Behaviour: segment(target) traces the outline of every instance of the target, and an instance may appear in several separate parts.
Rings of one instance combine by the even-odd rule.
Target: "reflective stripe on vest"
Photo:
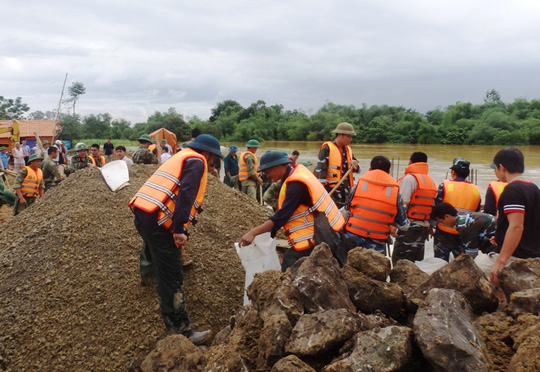
[[[175,199],[178,194],[183,165],[187,161],[194,158],[203,160],[204,172],[200,180],[199,189],[190,212],[189,219],[184,225],[186,229],[194,218],[196,214],[200,209],[205,194],[207,179],[207,163],[205,157],[190,148],[186,148],[173,156],[166,162],[162,164],[154,174],[148,179],[131,200],[128,205],[131,207],[136,207],[149,213],[152,213],[159,209],[158,218],[158,224],[170,230],[172,225],[172,219],[175,208]]]
[[[249,154],[254,157],[254,165],[256,172],[258,165],[258,161],[257,157],[253,153],[249,151],[242,152],[239,158],[239,181],[244,181],[248,179],[249,178],[248,173],[247,165],[245,160],[245,156]]]
[[[105,158],[104,156],[100,156],[100,161],[101,165],[99,166],[97,164],[96,160],[91,156],[88,157],[91,159],[91,160],[94,166],[98,167],[103,167],[101,166],[105,165]]]
[[[444,180],[443,183],[444,197],[442,201],[450,204],[460,212],[475,212],[481,200],[480,192],[476,185],[469,182],[464,181]],[[437,228],[443,231],[455,235],[459,235],[456,229],[439,224],[437,224]]]
[[[328,146],[329,150],[327,175],[326,180],[321,180],[331,186],[339,182],[343,175],[342,153],[338,147],[334,142],[329,141],[322,144],[321,149],[325,146]],[[352,165],[352,151],[349,146],[345,146],[348,167],[350,168]],[[348,177],[351,189],[354,185],[354,178],[351,174]]]
[[[437,192],[438,190],[436,185],[432,179],[428,174],[429,167],[427,163],[420,162],[411,164],[405,168],[405,175],[409,174],[415,177],[418,187],[416,191],[411,195],[408,207],[407,216],[412,219],[421,220],[425,220],[429,219]],[[403,177],[397,182],[400,184],[404,177]]]
[[[348,231],[359,236],[372,239],[383,240],[387,239],[390,234],[390,226],[394,221],[395,217],[398,213],[397,204],[399,189],[397,182],[387,173],[379,169],[369,171],[360,178],[350,205],[350,210],[351,214],[345,228]]]
[[[489,183],[488,187],[491,188],[495,199],[496,207],[498,206],[498,202],[501,194],[505,187],[508,183],[500,181],[493,181]]]
[[[23,167],[27,170],[27,174],[21,183],[20,190],[23,196],[30,197],[37,197],[39,190],[41,184],[43,179],[43,172],[38,168],[36,172],[29,166]]]
[[[278,199],[277,210],[280,210],[285,199],[287,187],[290,182],[301,182],[307,186],[313,206],[309,207],[302,204],[295,210],[284,226],[285,232],[291,245],[295,250],[299,251],[311,248],[315,246],[314,235],[314,213],[316,210],[324,214],[333,230],[340,231],[345,223],[344,219],[336,205],[323,186],[311,172],[306,167],[301,164],[297,164],[296,168],[294,168],[281,187]]]

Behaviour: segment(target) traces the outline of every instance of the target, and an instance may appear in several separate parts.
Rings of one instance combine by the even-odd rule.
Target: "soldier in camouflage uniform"
[[[142,134],[138,139],[140,146],[138,150],[134,153],[133,158],[133,162],[137,164],[157,164],[159,163],[158,159],[148,148],[152,145],[152,141],[151,137],[147,134]]]
[[[35,174],[38,178],[41,171],[39,167],[43,158],[36,154],[32,154],[29,158],[27,167],[23,167],[17,174],[13,187],[17,196],[13,211],[14,216],[30,206],[35,202],[38,196],[43,196],[44,190],[44,186],[42,180],[38,185],[35,177],[28,173],[28,166]]]
[[[455,245],[451,251],[455,257],[465,253],[475,258],[480,250],[487,254],[494,249],[489,239],[495,235],[496,227],[496,218],[490,214],[475,212],[470,212],[459,214],[456,209],[450,204],[443,202],[433,207],[431,218],[435,220],[439,223],[449,227],[455,228],[459,234],[459,242]]]
[[[49,147],[47,151],[47,156],[41,164],[41,169],[43,173],[43,180],[45,192],[57,185],[60,181],[65,179],[65,176],[61,175],[58,169],[58,165],[55,164],[54,159],[56,159],[59,150],[55,147]]]
[[[279,193],[281,189],[282,184],[282,180],[278,180],[270,185],[263,195],[263,200],[266,204],[270,206],[276,211],[277,207],[278,197],[279,199]]]
[[[93,163],[91,158],[87,156],[88,154],[88,147],[83,143],[78,143],[75,147],[76,152],[77,150],[77,155],[73,156],[71,160],[71,172],[75,172],[75,171],[89,167],[94,167]]]

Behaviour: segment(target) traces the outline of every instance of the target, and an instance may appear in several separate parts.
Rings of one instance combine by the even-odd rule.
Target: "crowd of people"
[[[423,152],[413,152],[401,178],[397,180],[390,175],[391,161],[381,154],[372,158],[367,171],[354,180],[361,168],[349,145],[356,134],[351,123],[339,123],[333,132],[335,137],[321,145],[314,172],[298,161],[298,151],[289,154],[278,151],[268,151],[258,158],[256,154],[261,144],[255,139],[250,139],[241,153],[236,145],[229,146],[227,156],[223,157],[218,138],[192,130],[192,138],[173,154],[173,149],[164,139],[158,144],[146,133],[137,138],[140,145],[130,160],[126,155],[126,147],[114,147],[109,138],[102,156],[98,145],[75,144],[76,155],[59,171],[59,147],[47,148],[47,159],[42,162],[41,154],[32,154],[18,172],[14,186],[17,196],[15,214],[32,204],[41,195],[70,173],[86,167],[100,167],[110,160],[114,149],[117,159],[128,163],[161,164],[128,203],[134,214],[134,225],[144,241],[140,256],[140,274],[143,285],[155,283],[163,319],[170,332],[183,334],[196,344],[205,343],[211,335],[209,330],[199,332],[192,330],[187,316],[183,291],[183,267],[189,227],[195,224],[205,195],[208,174],[219,176],[222,160],[224,167],[223,183],[273,207],[275,213],[265,222],[239,237],[240,247],[251,244],[257,235],[268,232],[274,237],[279,229],[284,228],[290,246],[282,257],[282,271],[286,270],[300,258],[309,255],[315,246],[323,242],[328,244],[339,264],[345,265],[349,249],[359,246],[387,254],[395,265],[399,260],[422,261],[425,256],[425,244],[431,235],[434,239],[434,256],[447,261],[465,254],[481,260],[478,264],[494,285],[498,284],[498,271],[517,258],[540,257],[540,191],[536,185],[523,179],[524,156],[517,148],[505,148],[496,153],[493,159],[494,180],[488,186],[482,213],[481,192],[475,184],[469,182],[470,162],[457,156],[450,165],[451,177],[437,186],[429,174],[428,156]],[[22,149],[16,156],[18,164],[25,159]]]

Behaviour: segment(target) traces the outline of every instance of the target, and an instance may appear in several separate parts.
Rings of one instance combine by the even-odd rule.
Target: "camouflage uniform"
[[[132,158],[134,163],[139,164],[158,164],[158,160],[156,156],[149,150],[144,146],[140,146],[139,148],[134,154]]]
[[[314,172],[315,176],[322,182],[328,192],[332,190],[335,185],[326,183],[328,171],[330,149],[328,146],[324,146],[319,152],[317,166]],[[338,208],[344,207],[351,192],[350,183],[346,180],[344,180],[335,192],[331,196]],[[342,174],[344,175],[348,170],[351,164],[348,164],[346,151],[343,151],[342,156]],[[354,182],[354,176],[351,172],[347,178],[353,177]]]
[[[461,252],[472,256],[473,258],[477,256],[479,249],[483,251],[490,251],[492,246],[489,240],[494,236],[496,228],[496,220],[494,216],[484,213],[471,212],[469,213],[456,216],[456,229],[458,232],[461,240],[460,247]]]
[[[257,181],[251,178],[246,179],[248,180],[242,181],[241,180],[242,192],[246,194],[253,199],[257,199],[257,188],[258,184]],[[250,177],[256,174],[255,163],[254,157],[248,154],[245,158],[248,173],[248,177]]]
[[[21,205],[18,197],[16,198],[14,207],[13,212],[13,216],[18,214],[27,208],[35,202],[37,198],[35,197],[29,197],[23,196],[27,203],[26,205]],[[22,168],[17,174],[14,182],[13,189],[21,189],[21,184],[27,175],[28,173],[26,168]],[[39,186],[40,190],[44,188],[43,181]]]
[[[42,161],[41,165],[41,169],[43,173],[43,180],[44,186],[46,191],[55,186],[59,181],[60,183],[61,176],[58,170],[58,167],[50,157],[48,157]]]
[[[79,156],[77,155],[72,157],[71,162],[71,171],[74,172],[78,170],[83,169],[88,167],[88,164],[93,164],[91,159],[88,155],[83,159]]]
[[[274,210],[276,210],[280,191],[282,186],[282,180],[278,180],[270,185],[263,195],[263,199],[266,204],[273,207]]]

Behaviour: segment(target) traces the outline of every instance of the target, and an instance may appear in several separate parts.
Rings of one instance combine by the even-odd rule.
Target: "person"
[[[75,147],[75,151],[77,152],[77,155],[73,156],[71,160],[71,172],[75,172],[78,170],[83,169],[89,167],[95,167],[95,166],[91,158],[87,156],[88,152],[88,147],[83,143],[77,143]]]
[[[461,157],[454,158],[451,168],[451,180],[445,180],[440,184],[435,201],[435,205],[444,202],[448,203],[455,207],[461,213],[472,212],[476,212],[480,210],[481,202],[481,197],[478,187],[474,184],[465,180],[470,174],[470,162]],[[451,251],[455,250],[459,243],[459,233],[454,229],[437,223],[434,235],[434,256],[449,261]]]
[[[219,180],[220,177],[221,165],[221,158],[215,156],[213,164],[213,169],[215,173]]]
[[[224,183],[229,186],[233,187],[234,185],[232,181],[233,177],[235,177],[236,185],[238,185],[238,175],[239,171],[238,158],[237,153],[238,149],[236,145],[232,145],[228,147],[229,154],[225,156],[224,161],[224,168],[225,174],[224,179]]]
[[[494,236],[496,227],[496,220],[494,216],[486,213],[472,212],[461,214],[450,204],[443,202],[433,207],[431,217],[432,219],[445,226],[453,228],[457,230],[460,238],[460,243],[452,252],[455,257],[465,254],[474,258],[477,257],[479,250],[486,253],[492,251],[492,246],[490,239]]]
[[[134,153],[133,158],[133,162],[137,164],[158,164],[158,158],[148,149],[152,144],[152,138],[147,134],[143,134],[137,139],[140,145],[138,150]]]
[[[296,150],[295,149],[292,153],[291,157],[288,159],[291,160],[291,167],[295,168],[297,164],[296,162],[299,156],[299,152]]]
[[[365,173],[351,191],[351,195],[345,206],[349,216],[344,229],[344,234],[351,244],[374,250],[383,254],[387,253],[387,246],[391,241],[390,235],[394,232],[396,226],[398,230],[407,231],[410,223],[406,215],[406,210],[399,193],[399,186],[395,179],[389,175],[391,164],[390,160],[380,155],[371,159],[369,171]]]
[[[429,220],[432,208],[437,191],[437,186],[428,174],[429,168],[427,162],[428,156],[423,152],[415,152],[410,157],[409,164],[405,169],[404,176],[398,181],[400,194],[407,209],[407,216],[410,222],[409,230],[404,231],[398,230],[393,249],[392,256],[392,262],[395,265],[399,259],[407,259],[413,262],[424,260],[425,242],[429,236],[430,227]]]
[[[105,161],[108,163],[112,161],[112,157],[114,148],[115,148],[113,144],[111,142],[111,138],[109,137],[108,136],[107,141],[103,146]]]
[[[116,152],[116,154],[117,160],[121,160],[127,163],[127,165],[129,165],[133,164],[133,160],[127,157],[126,154],[127,149],[123,146],[117,146],[115,150]]]
[[[282,180],[282,186],[275,214],[262,224],[252,229],[240,238],[239,244],[241,247],[252,243],[256,236],[268,232],[274,237],[279,229],[283,227],[291,247],[284,252],[281,269],[284,271],[302,257],[309,256],[317,244],[314,236],[316,232],[314,227],[315,215],[324,216],[332,231],[336,232],[340,231],[345,223],[345,220],[332,199],[326,192],[323,186],[307,168],[299,164],[294,170],[290,165],[290,160],[279,151],[268,151],[261,158],[260,170],[264,172],[275,182]],[[340,264],[344,264],[338,252],[333,251]]]
[[[166,163],[164,162],[171,158],[171,154],[169,153],[169,149],[166,147],[162,147],[161,162],[162,163]]]
[[[173,153],[173,149],[171,145],[169,145],[166,139],[161,139],[160,141],[160,145],[162,149],[162,153],[164,150],[164,148],[167,148],[168,150],[168,152],[172,157]]]
[[[277,208],[277,204],[279,197],[279,193],[281,189],[282,183],[281,179],[277,181],[272,183],[263,194],[263,200],[265,204],[271,207],[275,212]],[[291,168],[295,169],[292,167],[292,163],[291,164]]]
[[[14,206],[17,199],[17,198],[16,194],[8,190],[6,190],[4,185],[1,181],[0,184],[0,207],[5,204],[9,205],[10,206]]]
[[[329,141],[322,144],[319,151],[318,158],[318,162],[314,173],[327,190],[330,192],[334,186],[338,183],[351,167],[353,172],[359,172],[360,168],[358,162],[354,157],[351,149],[349,145],[356,134],[352,125],[345,122],[337,125],[337,127],[331,132],[336,134],[334,141]],[[332,195],[332,197],[339,208],[343,207],[348,199],[351,190],[354,185],[354,176],[350,173],[344,181]]]
[[[58,183],[66,178],[64,175],[61,175],[58,169],[58,165],[54,161],[58,154],[58,149],[55,147],[49,147],[47,151],[47,157],[41,162],[40,169],[42,170],[43,174],[44,191],[46,192],[57,185]]]
[[[43,151],[38,147],[35,152],[36,153],[42,157],[45,158],[48,156],[48,149],[50,146],[50,142],[47,140],[43,140],[42,143]]]
[[[190,142],[193,142],[200,134],[201,136],[201,130],[198,128],[193,128],[190,133],[190,138],[191,136]]]
[[[15,146],[12,150],[12,155],[14,160],[13,171],[17,172],[24,167],[26,163],[25,160],[25,152],[21,146],[19,142],[15,142]]]
[[[485,197],[484,209],[484,213],[488,213],[496,216],[498,203],[501,194],[507,184],[508,183],[497,180],[489,183],[487,189]]]
[[[25,164],[28,164],[30,153],[30,147],[27,143],[27,142],[26,138],[21,138],[21,147],[24,153],[24,158]]]
[[[6,182],[7,176],[2,170],[8,170],[8,165],[7,150],[5,146],[0,146],[0,172],[2,175],[1,180],[2,182]]]
[[[210,135],[200,135],[184,149],[161,166],[138,191],[129,203],[134,213],[134,225],[143,239],[143,249],[141,253],[140,270],[142,282],[147,282],[149,276],[153,273],[160,305],[161,315],[168,330],[173,333],[180,333],[187,337],[195,344],[202,344],[211,337],[211,331],[194,332],[191,328],[185,306],[183,289],[182,254],[189,235],[187,231],[191,221],[194,223],[195,215],[201,208],[205,193],[207,180],[207,163],[212,161],[215,156],[221,157],[219,140]]]
[[[90,147],[90,158],[92,161],[93,165],[99,168],[103,167],[106,163],[105,157],[104,156],[99,154],[100,150],[100,148],[99,144],[92,144]]]
[[[13,187],[17,197],[13,211],[14,216],[18,214],[35,202],[38,196],[43,196],[44,191],[43,178],[43,174],[40,168],[40,166],[42,159],[38,154],[34,154],[29,157],[28,165],[19,170],[16,176]]]
[[[257,172],[258,160],[255,154],[260,146],[259,142],[255,139],[250,139],[246,145],[247,150],[240,155],[239,162],[239,180],[242,188],[242,192],[249,196],[251,198],[257,200],[257,189],[258,185],[262,185],[263,181]]]
[[[68,165],[67,150],[66,145],[60,140],[56,140],[55,143],[59,150],[57,159],[55,159],[55,163],[66,166]]]
[[[492,284],[498,285],[498,272],[502,268],[518,258],[531,258],[540,257],[540,190],[535,184],[522,178],[525,169],[524,164],[524,157],[520,150],[515,148],[506,148],[497,152],[493,160],[495,176],[501,181],[508,183],[501,194],[498,205],[497,229],[493,241],[496,245],[495,252],[489,254],[487,260],[480,263],[478,259],[474,260],[489,277]]]

